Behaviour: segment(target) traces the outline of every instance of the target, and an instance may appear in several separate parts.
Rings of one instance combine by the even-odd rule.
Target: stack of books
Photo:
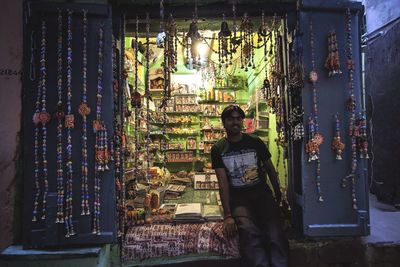
[[[202,222],[204,221],[204,219],[202,213],[202,203],[181,203],[183,204],[178,204],[175,211],[174,221],[178,223]]]
[[[202,214],[203,218],[207,221],[219,221],[223,220],[222,212],[221,211],[221,207],[218,205],[204,205]]]

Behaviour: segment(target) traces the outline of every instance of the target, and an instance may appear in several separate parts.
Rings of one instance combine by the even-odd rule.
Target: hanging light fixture
[[[196,48],[200,41],[201,37],[199,31],[198,33],[198,28],[197,21],[198,23],[197,6],[197,0],[195,0],[195,12],[194,12],[192,21],[190,24],[188,32],[186,36],[187,49],[190,45],[190,54],[189,65],[190,63],[190,58],[195,64],[197,57],[198,59],[199,54]]]

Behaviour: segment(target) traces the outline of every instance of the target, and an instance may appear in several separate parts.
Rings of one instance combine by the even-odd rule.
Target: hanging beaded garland
[[[264,11],[262,11],[262,24],[260,27],[259,34],[261,37],[263,41],[264,62],[264,66],[265,76],[262,88],[261,90],[262,90],[264,97],[267,100],[267,102],[270,97],[271,93],[271,87],[270,83],[268,79],[268,66],[267,61],[268,57],[267,46],[267,36],[268,36],[265,32],[264,34],[264,30],[266,27]]]
[[[359,154],[361,159],[369,159],[368,150],[368,145],[367,126],[366,115],[365,110],[360,114],[359,119],[358,127],[359,129],[358,142]]]
[[[327,70],[329,71],[328,75],[330,77],[337,74],[341,74],[342,73],[340,69],[340,61],[338,49],[338,45],[337,40],[336,33],[333,29],[328,35],[328,55],[324,65]]]
[[[226,64],[225,66],[227,67],[232,64],[232,53],[229,51],[229,47],[231,47],[231,43],[229,41],[231,36],[231,32],[228,27],[228,23],[227,23],[225,18],[225,14],[223,14],[223,20],[221,24],[221,29],[219,33],[218,34],[218,50],[219,64],[219,68],[222,68],[221,64]]]
[[[139,20],[136,16],[136,29],[134,39],[135,58],[134,71],[134,91],[132,95],[131,104],[132,107],[135,108],[134,127],[134,179],[134,183],[136,183],[139,172],[139,146],[138,133],[140,124],[139,115],[139,109],[141,106],[141,97],[138,91],[138,30]]]
[[[357,158],[356,132],[356,114],[355,116],[356,103],[354,91],[354,77],[355,63],[353,59],[352,46],[352,39],[351,16],[350,9],[346,9],[346,18],[347,48],[347,61],[348,79],[349,93],[349,97],[347,101],[347,108],[350,116],[348,128],[351,141],[351,169],[350,174],[345,179],[351,179],[352,190],[352,205],[353,209],[357,209],[356,184],[356,180]],[[345,187],[345,180],[342,180],[342,187]]]
[[[82,178],[81,185],[81,215],[90,215],[89,198],[88,172],[88,161],[87,138],[87,116],[90,114],[91,110],[87,102],[87,29],[88,25],[87,14],[87,10],[83,10],[83,38],[82,75],[83,84],[82,85],[82,101],[79,107],[78,111],[82,118],[82,157],[81,174]]]
[[[336,159],[338,160],[342,160],[342,154],[344,150],[345,146],[345,145],[342,141],[341,143],[340,130],[340,124],[339,117],[338,113],[334,115],[335,123],[335,132],[332,143],[332,148],[334,151],[336,155]]]
[[[63,61],[62,57],[63,39],[62,11],[60,8],[58,11],[58,28],[57,51],[57,96],[58,94],[57,110],[54,117],[56,118],[57,122],[57,214],[56,223],[64,223],[64,182],[63,159],[63,120],[65,116],[62,99],[63,94],[62,89],[63,85],[62,72],[62,65]]]
[[[242,42],[241,43],[241,68],[248,72],[248,68],[255,68],[254,59],[255,52],[254,51],[253,46],[254,48],[253,33],[253,22],[252,24],[250,17],[246,14],[248,13],[244,13],[241,23],[240,27],[241,33]]]
[[[149,182],[150,176],[150,153],[149,146],[151,142],[150,135],[150,100],[149,79],[150,54],[149,47],[150,43],[149,40],[150,28],[149,15],[150,14],[146,13],[146,55],[145,53],[146,60],[145,81],[145,86],[146,108],[146,134],[147,132],[146,139],[146,181]]]
[[[74,127],[74,116],[72,113],[72,72],[72,15],[72,11],[68,9],[67,26],[67,113],[65,116],[65,126],[67,129],[67,148],[66,146],[67,154],[67,179],[66,202],[66,206],[65,217],[64,221],[66,228],[66,237],[69,237],[75,234],[72,220],[73,214],[73,176],[72,153],[72,136],[71,131]]]
[[[123,170],[125,155],[127,151],[126,146],[125,135],[124,120],[121,120],[120,130],[120,137],[121,141],[119,145],[117,153],[117,157],[115,157],[115,170],[116,180],[117,202],[117,206],[119,210],[120,218],[119,222],[118,235],[120,236],[124,233],[125,225],[125,175]],[[121,102],[122,110],[127,110],[127,106],[126,101],[127,97],[126,94],[127,78],[128,78],[126,69],[125,68],[125,26],[126,22],[125,18],[125,14],[122,15],[120,26],[121,24],[121,49],[120,66],[123,71],[120,75],[121,86],[123,94],[123,97]]]
[[[320,153],[319,146],[323,143],[324,137],[319,133],[318,116],[317,90],[316,85],[318,79],[318,75],[316,71],[315,64],[315,53],[314,40],[313,23],[311,19],[310,21],[309,27],[310,33],[310,39],[311,61],[312,69],[309,75],[309,80],[311,84],[312,89],[313,103],[313,115],[309,117],[309,121],[308,125],[309,129],[309,140],[306,146],[306,151],[309,156],[309,162],[316,160],[316,185],[317,201],[321,202],[324,200],[322,196],[321,189],[321,174]]]
[[[177,33],[177,27],[175,22],[171,14],[169,17],[167,25],[166,34],[166,46],[164,51],[166,58],[168,62],[168,68],[169,72],[176,72],[177,70],[177,51],[178,49],[177,44],[178,40]],[[168,90],[167,92],[168,98],[170,95],[170,90]],[[165,76],[164,76],[166,80],[169,77]]]
[[[39,177],[40,168],[39,153],[39,124],[41,124],[42,136],[42,166],[43,184],[42,209],[42,214],[41,219],[46,219],[46,214],[48,187],[47,150],[47,128],[46,124],[50,121],[50,115],[47,111],[46,102],[47,104],[47,89],[46,85],[47,71],[46,61],[47,43],[46,37],[47,30],[46,23],[43,19],[41,26],[41,36],[40,59],[40,77],[38,83],[38,91],[36,103],[36,109],[32,119],[35,126],[34,142],[35,178],[35,196],[33,212],[32,221],[37,221],[40,195],[41,191]]]
[[[103,26],[102,23],[99,28],[98,37],[98,62],[97,75],[96,116],[96,120],[93,121],[93,130],[95,134],[95,166],[94,189],[94,208],[93,225],[93,229],[92,233],[99,235],[101,234],[100,223],[101,206],[100,201],[100,195],[101,185],[100,185],[102,173],[106,170],[108,170],[109,155],[107,142],[108,140],[107,135],[107,131],[106,126],[102,120],[102,95],[103,89],[102,85],[103,69],[103,37],[104,33]]]

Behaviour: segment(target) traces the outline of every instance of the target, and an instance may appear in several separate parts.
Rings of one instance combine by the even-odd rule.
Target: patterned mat
[[[223,222],[208,222],[199,224],[155,225],[135,226],[130,228],[127,233],[124,243],[122,252],[124,261],[140,260],[158,257],[168,257],[189,254],[199,254],[210,253],[217,254],[229,258],[235,258],[239,257],[238,244],[237,238],[227,239],[223,236]]]

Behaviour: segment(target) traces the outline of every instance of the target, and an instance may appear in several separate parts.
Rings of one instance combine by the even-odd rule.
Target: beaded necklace
[[[39,124],[42,124],[42,161],[43,185],[44,187],[42,201],[42,214],[41,219],[46,219],[46,201],[48,190],[48,180],[47,157],[47,129],[46,125],[50,120],[50,116],[47,111],[46,104],[47,101],[46,96],[47,91],[46,84],[46,78],[47,74],[46,65],[46,34],[47,32],[46,23],[43,19],[41,27],[41,36],[40,59],[40,77],[38,83],[38,91],[36,103],[36,109],[33,118],[33,122],[35,125],[34,141],[35,181],[35,196],[33,212],[32,221],[37,221],[40,194],[41,192],[39,177],[40,166],[39,155]]]
[[[341,143],[340,130],[340,126],[339,115],[337,112],[334,117],[335,123],[335,132],[332,143],[332,148],[334,151],[336,155],[336,160],[342,160],[342,154],[345,147],[345,145],[342,141]]]
[[[312,69],[309,75],[309,79],[311,84],[312,89],[313,101],[313,115],[309,117],[309,140],[306,146],[306,151],[309,155],[309,162],[315,160],[316,162],[316,185],[317,201],[320,202],[324,201],[321,191],[321,173],[320,154],[319,147],[323,142],[323,136],[319,133],[318,116],[317,93],[316,83],[318,79],[318,75],[316,71],[315,64],[314,34],[313,31],[313,23],[311,19],[310,21],[309,27],[310,31],[310,41],[311,57]]]
[[[120,214],[119,229],[119,237],[124,233],[125,223],[125,218],[124,214],[125,210],[125,175],[123,170],[124,162],[124,151],[126,151],[124,120],[121,120],[121,128],[120,137],[122,140],[117,148],[118,148],[117,157],[115,161],[115,166],[118,166],[115,170],[117,181],[117,193],[117,205],[119,209]],[[123,14],[120,25],[122,26],[121,33],[121,51],[120,64],[122,72],[120,72],[121,87],[123,93],[123,97],[121,102],[123,110],[127,110],[126,97],[125,93],[127,74],[125,67],[125,14]],[[122,150],[122,156],[120,155]]]
[[[359,137],[359,148],[360,158],[363,159],[369,159],[368,150],[368,139],[367,130],[366,113],[364,109],[363,111],[360,115],[359,124],[359,132],[360,130]]]
[[[351,141],[351,169],[350,173],[346,178],[351,180],[352,190],[352,205],[353,209],[357,209],[356,184],[356,180],[357,158],[356,132],[356,128],[355,124],[356,120],[355,116],[356,102],[354,92],[354,77],[355,63],[353,59],[352,46],[352,39],[351,16],[350,9],[346,9],[346,26],[347,38],[347,59],[348,79],[349,93],[349,97],[347,101],[347,108],[350,116],[348,128]]]
[[[66,201],[66,205],[65,218],[64,222],[66,227],[66,237],[71,237],[69,236],[75,235],[72,219],[73,215],[73,175],[72,152],[72,138],[71,131],[74,127],[74,116],[72,113],[72,83],[71,85],[72,77],[72,15],[72,11],[68,9],[67,25],[68,29],[67,46],[67,113],[65,117],[65,126],[67,129],[67,148],[66,146],[67,154],[67,180]]]
[[[58,95],[57,110],[55,114],[57,121],[57,214],[56,223],[64,223],[64,182],[63,159],[63,120],[65,116],[63,109],[62,94],[63,94],[62,89],[63,84],[62,75],[62,56],[63,40],[62,15],[62,11],[60,8],[58,11],[58,24],[57,57],[57,64],[58,62],[57,71],[57,91]]]
[[[139,148],[138,133],[140,120],[139,119],[140,97],[138,90],[138,29],[139,21],[138,17],[136,17],[136,21],[135,42],[135,63],[134,67],[135,69],[134,90],[134,94],[132,97],[131,104],[135,109],[135,115],[134,136],[134,143],[135,147],[134,156],[134,166],[135,166],[134,170],[135,182],[139,174],[139,170],[138,166],[139,162]],[[138,98],[139,99],[135,99],[134,97]]]
[[[103,63],[103,25],[101,24],[99,28],[98,37],[98,62],[97,75],[96,116],[96,120],[93,121],[93,130],[95,134],[95,166],[94,189],[94,208],[93,225],[93,229],[92,233],[99,235],[101,234],[100,229],[100,214],[101,210],[100,197],[100,192],[101,188],[100,184],[101,180],[101,176],[104,171],[108,169],[107,162],[108,164],[107,136],[107,130],[105,125],[101,118],[102,108],[102,85]]]
[[[88,161],[87,138],[87,116],[90,114],[91,110],[87,102],[87,29],[88,25],[87,14],[87,10],[83,10],[83,63],[82,72],[83,76],[82,93],[82,101],[79,107],[78,111],[82,118],[82,155],[81,176],[82,174],[81,183],[81,215],[90,215],[89,198],[88,172]]]

